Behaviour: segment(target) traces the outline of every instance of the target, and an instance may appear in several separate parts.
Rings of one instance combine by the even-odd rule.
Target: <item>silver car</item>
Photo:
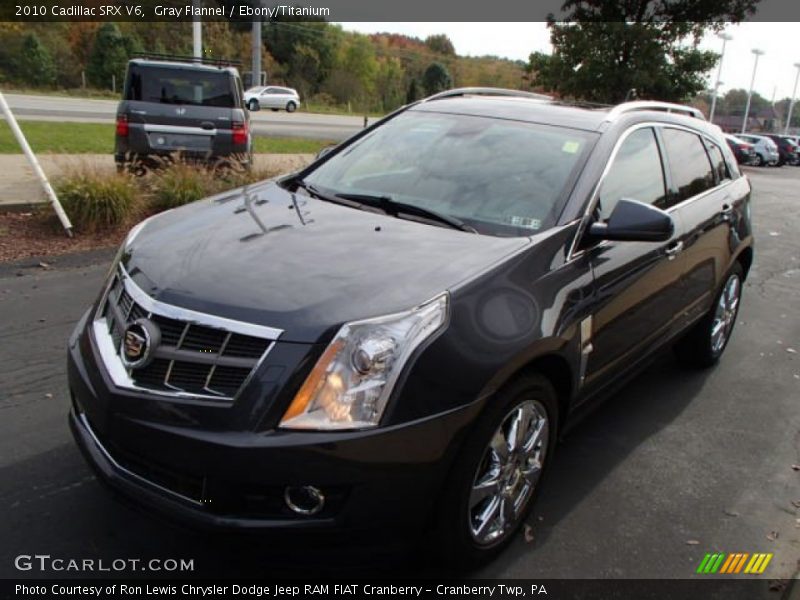
[[[260,86],[248,89],[245,93],[245,100],[248,107],[251,111],[256,111],[262,108],[269,108],[275,111],[284,109],[288,112],[294,112],[300,105],[300,100],[299,95],[295,89],[275,86]]]
[[[773,166],[778,164],[779,160],[779,153],[778,148],[774,141],[765,136],[750,134],[737,134],[736,137],[754,145],[755,156],[752,164],[756,166],[770,165]]]

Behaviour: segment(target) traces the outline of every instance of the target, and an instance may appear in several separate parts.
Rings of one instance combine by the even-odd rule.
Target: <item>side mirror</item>
[[[324,157],[338,146],[337,144],[332,144],[321,149],[317,154],[314,160],[318,160]]]
[[[607,222],[595,222],[590,226],[589,235],[598,239],[625,241],[666,241],[672,237],[674,230],[674,222],[668,213],[651,205],[634,200],[623,198],[618,201]]]

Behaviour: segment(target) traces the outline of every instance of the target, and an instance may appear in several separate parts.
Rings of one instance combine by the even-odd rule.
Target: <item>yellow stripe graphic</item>
[[[758,571],[758,575],[759,574],[763,573],[766,569],[774,554],[770,553],[765,555],[765,558],[761,564]]]
[[[752,572],[755,565],[758,561],[760,555],[757,553],[752,555],[752,557],[750,561],[745,569],[744,573],[748,574]]]

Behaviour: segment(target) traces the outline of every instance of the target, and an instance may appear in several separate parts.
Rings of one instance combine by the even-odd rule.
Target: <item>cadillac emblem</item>
[[[121,344],[120,355],[123,364],[130,369],[142,368],[151,362],[154,352],[160,341],[160,331],[155,323],[147,319],[138,319],[126,327]]]

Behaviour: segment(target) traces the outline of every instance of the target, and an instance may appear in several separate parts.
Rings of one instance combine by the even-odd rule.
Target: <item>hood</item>
[[[244,207],[244,192],[237,190],[163,213],[147,222],[131,242],[124,259],[125,267],[137,285],[156,300],[198,311],[284,330],[282,342],[326,342],[342,323],[409,309],[452,287],[530,243],[529,238],[501,238],[478,235],[346,207],[286,191],[274,182],[249,187],[255,219]]]

